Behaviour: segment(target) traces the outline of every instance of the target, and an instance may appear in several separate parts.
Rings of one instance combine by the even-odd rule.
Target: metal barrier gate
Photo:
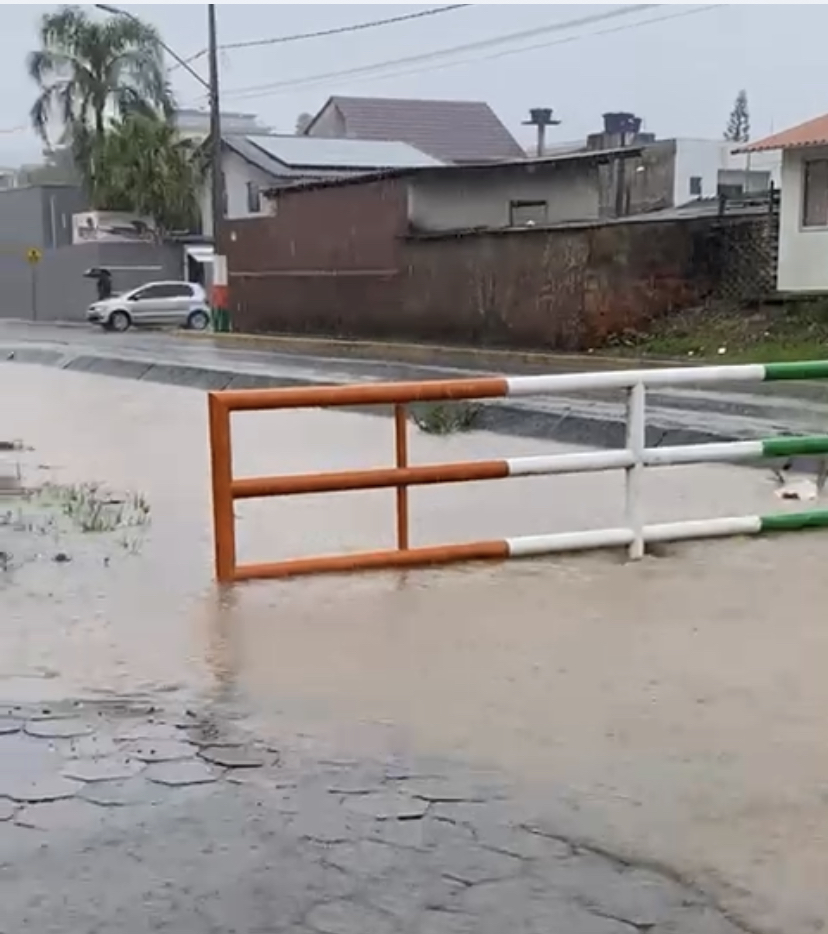
[[[828,436],[796,437],[648,449],[646,445],[646,388],[731,382],[828,379],[828,361],[782,364],[663,369],[540,376],[210,392],[209,411],[216,578],[221,583],[312,574],[436,565],[468,560],[502,559],[612,547],[627,547],[632,560],[643,558],[647,544],[697,539],[828,528],[828,510],[645,525],[642,514],[641,483],[646,467],[744,461],[766,458],[828,454]],[[407,406],[411,403],[493,399],[613,388],[627,391],[627,441],[625,449],[461,463],[409,467]],[[552,534],[495,541],[427,547],[410,546],[408,489],[413,486],[604,471],[626,471],[626,522],[622,528]],[[396,442],[396,467],[261,478],[234,478],[232,470],[231,417],[233,412],[360,406],[393,405]],[[237,565],[234,504],[237,500],[308,494],[396,489],[397,550],[326,556],[253,565]]]

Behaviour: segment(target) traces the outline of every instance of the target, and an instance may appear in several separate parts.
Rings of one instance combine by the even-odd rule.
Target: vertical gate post
[[[211,393],[208,397],[210,450],[214,528],[215,566],[216,579],[221,585],[234,582],[236,567],[235,516],[232,488],[232,457],[230,412],[215,393]]]
[[[395,428],[396,466],[399,470],[409,467],[407,407],[401,403],[394,406]],[[409,511],[408,487],[404,485],[399,485],[396,492],[397,546],[399,551],[407,551],[410,546]]]
[[[643,559],[645,552],[642,511],[643,487],[645,469],[644,460],[646,445],[646,389],[644,383],[638,382],[629,390],[627,402],[627,447],[634,459],[634,463],[626,471],[626,522],[634,537],[629,550],[629,558],[635,561]]]

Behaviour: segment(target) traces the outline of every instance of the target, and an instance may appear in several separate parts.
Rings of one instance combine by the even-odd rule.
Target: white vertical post
[[[633,465],[626,470],[626,522],[634,537],[629,550],[629,558],[634,561],[641,560],[645,554],[645,545],[643,537],[643,523],[642,510],[643,486],[645,469],[644,458],[646,447],[646,389],[644,383],[637,383],[628,391],[627,408],[627,447],[634,459]]]

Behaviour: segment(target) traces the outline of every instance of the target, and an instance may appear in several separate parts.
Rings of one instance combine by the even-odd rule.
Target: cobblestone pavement
[[[398,761],[341,761],[280,750],[249,740],[241,730],[189,712],[171,717],[140,703],[106,703],[0,708],[0,929],[3,933],[158,932],[242,934],[504,934],[734,934],[745,929],[726,919],[704,894],[665,873],[564,838],[511,802],[503,788],[488,778]]]

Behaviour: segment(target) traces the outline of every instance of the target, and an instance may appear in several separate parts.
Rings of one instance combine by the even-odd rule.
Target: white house
[[[211,116],[208,110],[190,108],[176,109],[174,120],[178,133],[185,138],[198,139],[205,139],[210,136]],[[236,112],[222,111],[220,116],[223,133],[228,135],[249,134],[265,134],[271,132],[270,128],[262,125],[256,115]]]
[[[777,287],[780,292],[795,293],[809,293],[828,292],[828,113],[798,126],[743,147],[741,152],[755,158],[757,154],[781,152],[782,165],[779,247]]]
[[[226,135],[224,139],[224,169],[226,193],[226,217],[231,220],[268,214],[269,206],[262,193],[266,190],[304,182],[343,178],[385,170],[438,166],[442,163],[407,144],[398,142],[348,140],[269,134],[265,135]],[[212,236],[211,186],[208,178],[201,197],[202,231],[207,236]]]
[[[698,198],[709,198],[724,194],[739,196],[767,191],[772,186],[779,187],[781,174],[781,160],[776,152],[746,153],[734,153],[733,143],[720,140],[678,138],[673,141],[675,149],[673,204],[678,206]]]

